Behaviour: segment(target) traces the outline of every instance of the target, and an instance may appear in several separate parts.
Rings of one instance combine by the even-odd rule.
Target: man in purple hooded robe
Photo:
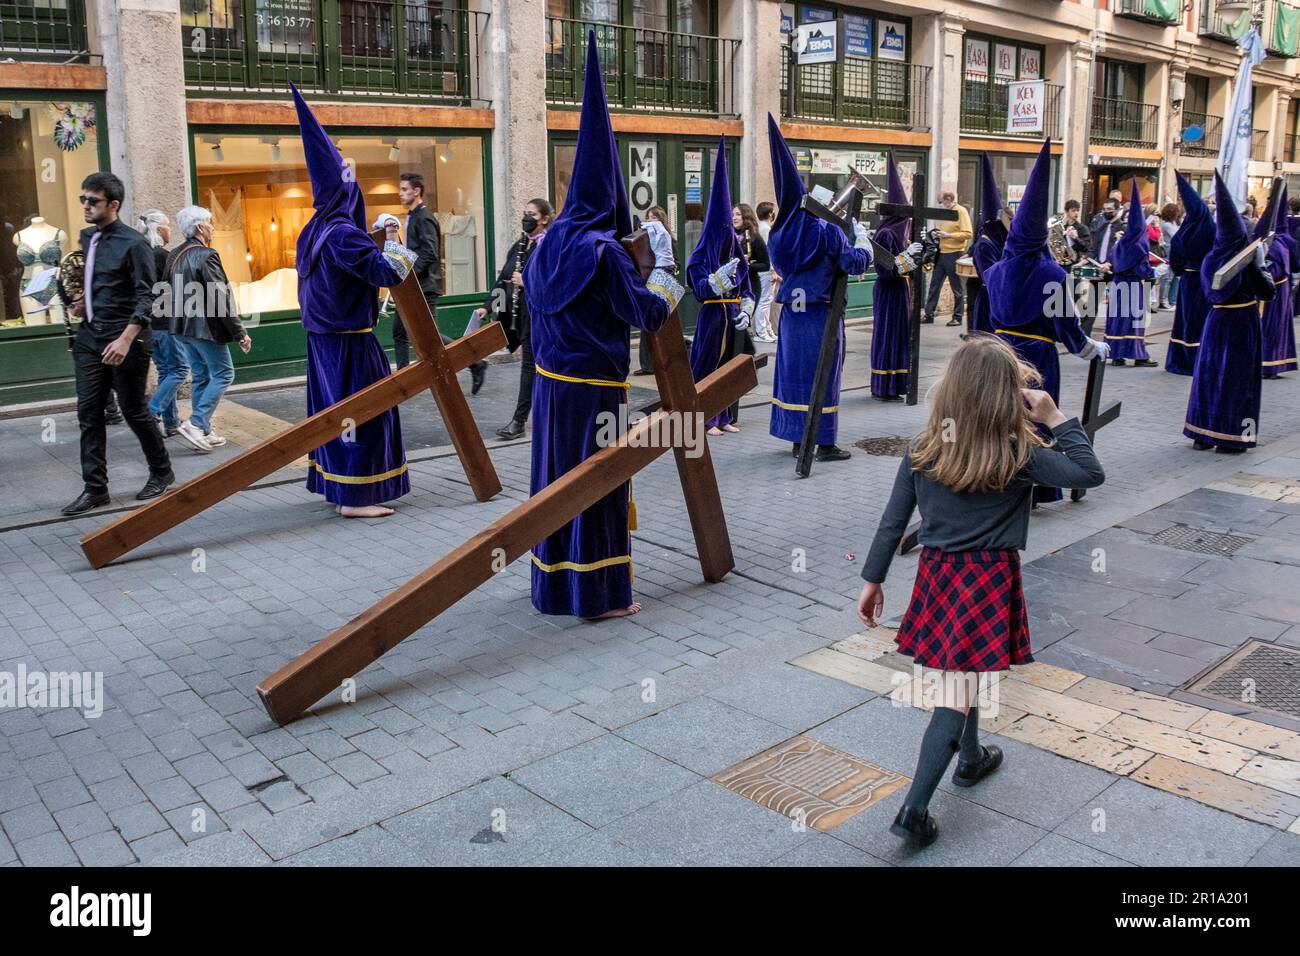
[[[1261,301],[1273,299],[1278,288],[1267,270],[1265,249],[1259,248],[1253,261],[1216,291],[1212,286],[1215,272],[1249,244],[1247,227],[1228,188],[1216,172],[1215,178],[1216,230],[1214,245],[1201,266],[1201,283],[1211,307],[1202,334],[1189,399],[1184,435],[1193,440],[1193,447],[1201,451],[1213,447],[1222,452],[1237,453],[1256,446],[1259,423],[1261,388]]]
[[[1177,182],[1184,213],[1182,222],[1170,242],[1170,267],[1179,278],[1173,323],[1165,365],[1167,371],[1182,375],[1193,375],[1209,305],[1200,281],[1200,266],[1213,245],[1215,228],[1212,214],[1205,202],[1182,173],[1176,172]]]
[[[911,292],[908,273],[915,271],[922,245],[910,242],[910,217],[882,217],[873,238],[899,261],[898,272],[879,272],[872,291],[873,298],[870,389],[873,397],[882,401],[903,401],[909,387]],[[891,149],[887,156],[887,203],[906,205],[908,201]]]
[[[1122,366],[1131,358],[1135,366],[1154,367],[1158,364],[1149,357],[1145,344],[1147,316],[1147,282],[1154,274],[1149,259],[1149,240],[1143,207],[1136,177],[1133,178],[1127,226],[1119,240],[1111,246],[1105,266],[1109,266],[1111,278],[1106,290],[1107,315],[1105,340],[1110,349],[1112,364]]]
[[[970,331],[993,333],[988,291],[985,282],[986,271],[1001,258],[1008,231],[998,184],[989,155],[985,151],[981,156],[981,218],[972,252],[972,260],[977,274],[976,278],[969,280],[968,290],[972,303],[970,315]]]
[[[354,174],[295,87],[292,92],[299,119],[307,167],[313,191],[314,214],[301,231],[295,248],[302,324],[307,333],[307,414],[318,413],[391,373],[387,357],[374,332],[379,310],[378,288],[397,286],[413,266],[415,255],[396,241],[396,219],[392,219],[384,249],[378,249],[367,231],[364,200]],[[344,517],[379,517],[393,513],[381,504],[409,493],[409,481],[398,412],[394,406],[317,449],[309,458],[307,490],[324,496]]]
[[[1081,327],[1075,309],[1074,290],[1066,272],[1053,257],[1048,246],[1048,216],[1051,161],[1050,140],[1044,142],[1024,190],[1024,194],[1013,219],[1001,260],[989,267],[986,278],[994,332],[1039,371],[1042,381],[1041,388],[1059,403],[1060,371],[1057,343],[1064,344],[1069,351],[1087,362],[1099,354],[1104,360],[1108,351],[1105,344],[1088,338]],[[1035,486],[1034,504],[1062,499],[1061,488]]]
[[[1296,269],[1296,240],[1290,235],[1285,220],[1287,200],[1284,184],[1275,218],[1274,235],[1267,254],[1268,269],[1277,287],[1277,295],[1263,307],[1261,320],[1262,348],[1261,374],[1265,379],[1277,379],[1282,373],[1297,370],[1296,343],[1291,289],[1292,271]],[[1256,236],[1263,238],[1268,232],[1262,216],[1256,228]]]
[[[657,269],[645,280],[619,240],[633,232],[627,195],[609,115],[594,33],[589,33],[581,117],[570,186],[561,211],[524,266],[523,286],[529,312],[536,374],[533,389],[534,429],[532,439],[531,494],[536,494],[598,451],[608,423],[617,421],[627,397],[631,328],[655,332],[665,323],[684,290],[664,269]],[[532,602],[541,613],[593,619],[628,615],[641,609],[632,599],[629,485],[624,484],[532,548]]]
[[[725,154],[725,139],[720,137],[711,190],[700,237],[688,261],[686,272],[688,286],[701,305],[689,356],[694,381],[699,382],[742,351],[755,306],[748,266],[732,223],[732,208]],[[734,408],[727,408],[707,422],[711,434],[721,434],[722,427],[735,425]]]
[[[871,261],[866,230],[859,221],[854,227],[856,242],[851,246],[842,229],[802,209],[801,203],[807,189],[775,119],[768,114],[769,142],[779,212],[767,242],[773,269],[783,278],[774,300],[783,304],[774,378],[770,434],[793,444],[795,457],[799,454],[826,322],[830,320],[831,296],[838,271],[851,275],[864,275]],[[837,446],[838,410],[844,342],[841,328],[818,424],[816,461],[844,461],[852,455]]]

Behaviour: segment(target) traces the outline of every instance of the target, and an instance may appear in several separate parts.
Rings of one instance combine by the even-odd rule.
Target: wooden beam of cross
[[[1100,408],[1106,361],[1098,356],[1091,359],[1085,388],[1084,407],[1079,420],[1090,442],[1095,442],[1096,431],[1120,417],[1121,402],[1111,402],[1104,408]],[[918,546],[921,524],[919,520],[908,527],[900,543],[897,554],[904,555]],[[1072,489],[1070,493],[1071,500],[1077,502],[1085,496],[1086,489]]]
[[[959,217],[957,211],[939,207],[928,207],[921,205],[926,194],[926,175],[918,171],[913,178],[912,188],[913,204],[879,203],[876,208],[882,217],[887,216],[911,219],[911,242],[920,242],[926,230],[926,223],[932,221],[956,221]],[[910,308],[909,373],[906,405],[915,406],[918,401],[919,375],[919,356],[921,312],[926,292],[926,278],[924,270],[919,267],[912,270],[910,274],[913,284]]]
[[[697,427],[758,385],[754,359],[746,354],[734,358],[696,385],[692,379],[680,323],[675,310],[659,331],[647,333],[663,407],[631,427],[618,444],[604,447],[440,560],[258,684],[257,691],[271,719],[282,724],[290,721],[504,568],[645,468],[669,447],[661,437],[672,432],[681,437],[687,429],[670,427],[672,416],[695,415]],[[704,428],[696,427],[703,453],[692,459],[680,442],[672,446],[705,581],[718,582],[735,564]],[[647,242],[632,254],[646,274]]]
[[[841,340],[847,305],[847,273],[837,268],[831,295],[830,306],[824,327],[805,417],[805,425],[795,466],[796,477],[808,478],[811,471],[819,426],[824,406],[826,392],[837,356],[837,346]],[[801,200],[801,207],[804,211],[821,219],[842,230],[850,242],[854,241],[853,225],[857,220],[863,198],[861,192],[853,189],[842,217],[806,193]]]
[[[430,388],[477,500],[490,500],[502,487],[455,374],[505,345],[503,328],[494,322],[445,347],[414,272],[409,273],[390,291],[417,351],[418,360],[182,485],[144,506],[127,513],[80,540],[91,567],[100,568],[230,496],[420,392]],[[380,229],[371,235],[382,246],[384,232]]]

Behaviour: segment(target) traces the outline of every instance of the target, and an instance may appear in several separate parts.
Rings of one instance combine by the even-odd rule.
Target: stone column
[[[492,139],[492,182],[487,185],[493,192],[495,250],[498,269],[503,255],[520,233],[520,211],[531,198],[549,196],[545,60],[546,26],[545,0],[491,0],[489,26],[482,66],[496,116]]]
[[[1092,105],[1092,66],[1093,48],[1089,42],[1079,41],[1069,45],[1069,55],[1065,58],[1063,80],[1065,87],[1063,94],[1063,153],[1061,166],[1063,200],[1074,198],[1086,206],[1089,198],[1085,195],[1088,175],[1089,123]]]
[[[1185,101],[1186,62],[1182,60],[1171,61],[1168,82],[1168,98],[1161,105],[1162,111],[1167,111],[1168,118],[1164,137],[1161,142],[1165,160],[1165,167],[1157,202],[1163,206],[1166,200],[1176,202],[1179,196],[1175,173],[1181,150],[1175,145],[1179,140],[1183,123],[1181,103],[1178,113],[1173,110],[1173,99],[1175,91],[1181,89]]]
[[[171,215],[190,201],[189,149],[179,0],[94,0],[88,12],[89,27],[95,40],[92,48],[102,54],[106,75],[106,129],[110,150],[111,170],[123,180],[127,191],[121,214],[132,224],[140,211],[156,206]]]
[[[780,73],[782,58],[786,53],[780,30],[780,3],[773,0],[735,0],[730,23],[741,40],[735,72],[735,102],[745,128],[739,154],[739,200],[756,206],[758,202],[775,200],[767,122],[768,113],[781,121]]]
[[[929,196],[921,197],[913,196],[913,200],[934,203],[939,192],[946,189],[956,191],[958,183],[959,155],[961,128],[962,73],[964,37],[966,27],[965,18],[945,12],[919,23],[918,50],[922,62],[932,66],[930,119],[933,139],[933,146],[928,185]]]

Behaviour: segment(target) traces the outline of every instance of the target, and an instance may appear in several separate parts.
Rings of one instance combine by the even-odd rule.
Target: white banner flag
[[[1238,42],[1244,53],[1233,88],[1231,105],[1218,159],[1217,168],[1229,191],[1237,202],[1239,210],[1243,208],[1248,194],[1248,177],[1253,129],[1251,82],[1253,67],[1265,59],[1266,55],[1259,33],[1252,27]]]

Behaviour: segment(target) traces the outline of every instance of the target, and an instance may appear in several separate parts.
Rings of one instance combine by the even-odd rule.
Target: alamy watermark
[[[642,448],[671,448],[684,447],[687,458],[699,458],[703,453],[706,422],[703,412],[660,411],[649,417],[639,412],[632,418],[626,405],[620,405],[618,412],[602,411],[596,415],[596,442],[598,447],[620,446]],[[639,427],[648,421],[646,428]]]
[[[15,671],[0,671],[0,708],[65,709],[80,709],[86,718],[97,718],[103,714],[103,672],[29,671],[24,663],[19,663]]]

